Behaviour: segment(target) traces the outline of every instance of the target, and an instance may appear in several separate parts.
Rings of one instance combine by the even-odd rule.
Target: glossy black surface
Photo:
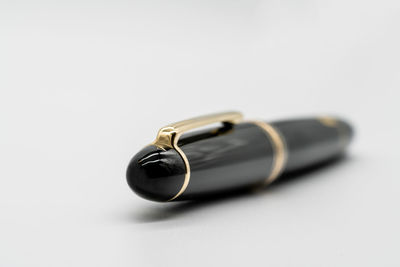
[[[132,190],[144,198],[155,201],[166,201],[175,195],[183,183],[186,171],[185,166],[179,154],[173,149],[165,151],[155,146],[150,145],[143,149],[133,157],[128,166],[127,173],[127,181]]]
[[[317,164],[330,159],[343,153],[351,140],[353,135],[352,127],[347,123],[341,120],[337,119],[335,124],[331,125],[327,125],[316,119],[300,119],[296,120],[289,120],[270,123],[279,130],[284,137],[286,142],[288,153],[288,158],[285,169],[285,172],[298,170],[304,168]]]
[[[188,158],[191,170],[190,181],[185,191],[176,200],[196,199],[223,192],[233,191],[259,185],[267,178],[271,171],[273,160],[273,149],[270,139],[263,130],[253,123],[241,123],[236,125],[205,130],[183,135],[179,142],[179,146]],[[298,170],[312,166],[336,157],[342,153],[350,142],[352,135],[351,127],[343,121],[339,121],[334,125],[327,125],[316,119],[303,119],[299,120],[282,121],[271,123],[285,138],[288,151],[288,159],[284,171],[286,172]],[[141,196],[148,199],[158,201],[167,201],[178,193],[184,182],[186,170],[184,162],[175,149],[163,150],[154,146],[147,146],[133,157],[128,167],[127,174],[128,183],[133,190]]]
[[[183,137],[180,143],[180,147],[186,155],[190,163],[191,173],[190,183],[185,191],[178,199],[191,199],[198,198],[204,195],[233,190],[240,188],[253,186],[264,181],[270,172],[272,165],[272,147],[267,136],[264,131],[254,124],[250,123],[242,123],[232,127],[229,131],[220,130],[219,134],[198,140],[191,140],[191,137]]]

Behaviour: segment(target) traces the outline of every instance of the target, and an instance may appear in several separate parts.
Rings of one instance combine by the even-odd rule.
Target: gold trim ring
[[[261,121],[249,121],[262,129],[267,136],[271,142],[274,151],[273,158],[272,169],[270,173],[264,182],[264,185],[268,185],[275,181],[283,171],[286,164],[287,158],[287,148],[286,143],[283,137],[278,130],[269,124],[265,122]]]

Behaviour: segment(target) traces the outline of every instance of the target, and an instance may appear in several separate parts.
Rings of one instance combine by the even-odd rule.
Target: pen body
[[[274,180],[279,178],[279,174],[312,166],[338,156],[344,152],[352,137],[352,130],[349,124],[341,120],[333,118],[310,118],[304,119],[278,121],[267,124],[262,122],[245,122],[213,129],[192,132],[182,136],[179,141],[178,145],[187,159],[189,166],[190,177],[187,175],[188,169],[181,155],[174,148],[168,149],[162,148],[152,145],[147,146],[132,159],[128,167],[127,174],[128,183],[134,191],[145,198],[157,201],[168,201],[181,189],[185,181],[189,177],[187,187],[175,200],[181,200],[196,199],[223,192],[265,186]]]
[[[353,136],[353,131],[351,126],[343,120],[325,117],[314,119],[305,119],[278,121],[271,123],[280,132],[286,143],[287,149],[288,159],[285,166],[284,171],[285,172],[293,171],[313,166],[338,156],[344,152],[350,143]]]

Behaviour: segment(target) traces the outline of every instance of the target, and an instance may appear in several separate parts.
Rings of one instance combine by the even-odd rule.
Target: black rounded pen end
[[[176,150],[172,149],[165,150],[153,145],[149,145],[137,153],[131,160],[127,169],[126,176],[128,184],[133,191],[142,197],[149,200],[163,202],[167,201],[173,197],[178,193],[184,182],[186,170],[184,162]]]

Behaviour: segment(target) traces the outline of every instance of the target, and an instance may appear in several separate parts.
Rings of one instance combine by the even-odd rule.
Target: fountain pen
[[[348,146],[353,136],[353,130],[347,122],[338,118],[330,116],[283,120],[269,123],[259,120],[243,121],[241,112],[223,112],[199,117],[170,124],[160,129],[154,142],[146,146],[131,159],[126,172],[127,181],[132,190],[145,199],[162,202],[185,200],[203,199],[211,196],[248,188],[261,187],[266,186],[277,180],[283,173],[295,171],[314,166],[342,155]],[[204,127],[219,122],[220,126],[209,128]]]

